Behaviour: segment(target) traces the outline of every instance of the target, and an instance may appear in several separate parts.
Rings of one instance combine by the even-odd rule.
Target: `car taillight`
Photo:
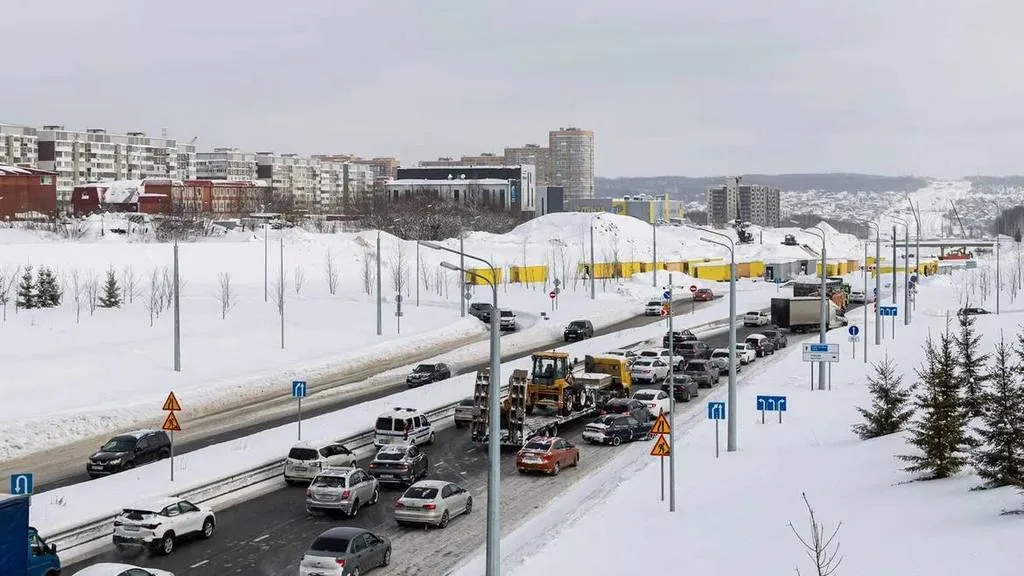
[[[404,465],[399,465],[398,468],[401,471],[406,471],[410,468],[408,467],[410,466],[402,464]]]
[[[336,564],[340,567],[344,567],[346,562],[344,558],[336,558]]]
[[[306,497],[308,498],[312,497],[312,492],[311,490],[307,490],[306,493]]]
[[[377,467],[377,464],[371,462],[368,467],[372,469]]]
[[[160,525],[160,523],[156,523],[154,524],[146,524],[142,525],[142,528],[149,530],[153,530],[157,529]]]
[[[395,508],[402,509],[400,508],[405,508],[405,504],[400,501],[396,501],[395,506]]]
[[[346,500],[350,498],[351,494],[350,490],[344,490],[341,495],[342,500]]]
[[[115,520],[113,524],[115,527],[122,526],[123,524],[121,521],[117,520]]]
[[[432,503],[428,503],[423,505],[423,509],[428,510],[435,510],[436,508],[436,504]]]

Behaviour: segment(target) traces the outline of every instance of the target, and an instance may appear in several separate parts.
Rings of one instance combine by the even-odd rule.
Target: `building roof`
[[[388,185],[396,184],[400,185],[427,186],[454,185],[463,184],[467,185],[471,184],[480,185],[508,185],[510,180],[492,178],[474,179],[465,179],[457,178],[449,179],[404,179],[389,181]]]
[[[0,176],[29,175],[56,175],[56,172],[47,171],[34,168],[14,166],[10,165],[0,164]]]

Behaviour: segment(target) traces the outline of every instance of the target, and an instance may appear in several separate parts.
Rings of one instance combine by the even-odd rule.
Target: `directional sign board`
[[[802,360],[805,362],[838,362],[840,357],[839,344],[803,343],[803,356]]]
[[[292,398],[303,398],[307,396],[307,382],[302,380],[296,380],[292,382]]]
[[[723,420],[726,418],[725,413],[725,402],[708,402],[707,407],[708,419],[715,420]]]
[[[15,495],[32,495],[34,487],[33,473],[16,473],[10,475],[10,494]]]
[[[779,396],[759,395],[756,397],[757,409],[758,411],[767,412],[771,411],[786,412],[787,410],[786,396]]]
[[[180,411],[182,410],[181,406],[172,390],[167,397],[163,405],[162,410],[165,411]]]
[[[879,306],[879,315],[883,317],[896,317],[898,314],[898,306]]]
[[[164,421],[162,425],[162,429],[166,431],[173,431],[177,432],[182,430],[174,412],[168,412],[167,416]]]
[[[669,434],[671,430],[670,425],[664,413],[659,414],[659,415],[651,429],[651,433],[659,435]]]
[[[859,333],[860,332],[859,327],[855,325],[852,325],[848,327],[848,332],[850,336],[856,337]]]
[[[652,456],[661,457],[666,457],[670,455],[670,446],[664,435],[659,435],[650,453]]]

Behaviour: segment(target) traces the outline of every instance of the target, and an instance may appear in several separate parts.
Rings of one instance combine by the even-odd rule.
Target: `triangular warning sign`
[[[166,417],[161,428],[166,431],[181,431],[179,423],[174,412],[169,412]]]
[[[670,426],[666,417],[664,413],[660,413],[651,430],[652,434],[660,435],[669,434],[670,432]]]
[[[165,401],[162,408],[163,411],[181,411],[182,409],[173,391],[171,391]]]
[[[652,456],[663,457],[669,456],[670,452],[670,446],[664,436],[658,436],[657,440],[652,448],[650,453]]]

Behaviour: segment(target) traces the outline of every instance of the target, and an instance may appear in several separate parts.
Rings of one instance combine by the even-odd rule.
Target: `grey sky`
[[[0,91],[0,122],[120,130],[167,131],[182,141],[198,135],[200,150],[221,146],[281,152],[396,155],[406,164],[439,156],[502,150],[502,146],[546,142],[547,129],[572,125],[596,130],[598,175],[706,175],[759,172],[853,171],[947,176],[1022,172],[1020,151],[1024,146],[1024,37],[1017,31],[1024,7],[1004,0],[730,0],[722,2],[679,0],[400,0],[204,1],[60,0],[24,2],[8,0],[3,8],[5,59]]]

